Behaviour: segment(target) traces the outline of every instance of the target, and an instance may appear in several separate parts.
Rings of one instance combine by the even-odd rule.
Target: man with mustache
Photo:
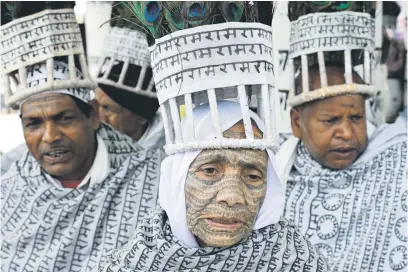
[[[294,79],[294,92],[289,101],[292,107],[291,114],[291,124],[294,136],[288,139],[282,146],[277,155],[280,176],[286,184],[286,202],[284,215],[300,229],[302,233],[325,255],[330,271],[395,271],[404,269],[408,266],[407,247],[407,181],[406,176],[407,154],[407,130],[402,118],[391,125],[386,124],[378,127],[370,136],[367,135],[365,101],[371,95],[375,94],[370,67],[370,46],[372,42],[368,40],[365,45],[348,44],[343,47],[335,45],[298,51],[292,56],[300,71],[299,75]],[[292,16],[300,11],[305,10],[313,13],[301,16],[292,23],[293,32],[292,45],[296,42],[298,28],[305,20],[309,20],[311,29],[317,25],[322,28],[334,20],[338,20],[344,16],[348,18],[345,24],[353,24],[365,30],[359,33],[368,33],[366,27],[360,24],[363,18],[374,25],[370,14],[374,14],[375,4],[368,2],[339,2],[327,3],[321,6],[316,2],[289,3]],[[334,12],[348,3],[360,12]],[[353,69],[357,64],[366,67],[363,80]],[[350,33],[341,33],[347,37]],[[370,24],[368,31],[372,29]]]
[[[20,108],[23,131],[28,150],[14,163],[1,180],[1,255],[2,269],[6,271],[88,271],[96,269],[110,251],[128,241],[142,216],[157,206],[159,164],[162,158],[160,150],[143,148],[130,138],[99,122],[98,102],[91,99],[90,91],[95,87],[88,74],[79,30],[72,7],[74,2],[40,2],[35,5],[31,3],[12,2],[8,4],[19,19],[2,26],[1,31],[8,34],[3,38],[10,41],[3,51],[14,50],[18,40],[27,33],[32,38],[31,47],[20,47],[30,56],[38,51],[38,46],[43,46],[46,40],[52,53],[43,49],[36,58],[24,59],[9,59],[12,55],[2,58],[3,76],[8,84],[3,86],[6,91],[9,104]],[[42,32],[27,29],[26,25],[41,26]],[[66,45],[58,46],[61,33],[66,36]],[[79,41],[80,48],[71,40]],[[53,31],[57,26],[61,31]]]
[[[164,133],[163,124],[160,115],[157,111],[159,106],[152,76],[152,70],[150,66],[150,57],[145,36],[126,21],[116,19],[120,5],[112,5],[112,18],[115,18],[110,23],[110,31],[106,39],[98,69],[99,73],[95,80],[98,86],[95,90],[95,97],[99,105],[99,116],[102,122],[111,126],[118,131],[128,136],[144,148],[162,148],[164,144]],[[12,164],[20,158],[22,154],[28,150],[27,145],[24,143],[1,156],[1,173],[5,174]],[[125,76],[122,83],[119,79],[123,71]]]

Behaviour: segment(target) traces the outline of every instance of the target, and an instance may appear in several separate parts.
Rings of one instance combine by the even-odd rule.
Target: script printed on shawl
[[[136,65],[150,67],[150,54],[149,52],[145,34],[141,32],[127,28],[115,27],[111,27],[108,35],[105,40],[105,44],[103,54],[103,56],[112,58],[119,61],[128,62]]]
[[[15,20],[1,27],[1,57],[3,73],[8,73],[22,67],[29,66],[55,56],[63,56],[75,54],[83,54],[84,50],[82,44],[81,32],[77,23],[73,9],[60,9],[58,10],[47,10]]]
[[[365,49],[374,50],[375,46],[374,38],[375,36],[375,20],[369,14],[356,12],[348,12],[324,13],[315,13],[302,16],[297,20],[291,23],[290,46],[290,57],[295,57],[308,54],[315,53],[319,51],[338,51],[348,49]]]
[[[160,104],[175,96],[217,88],[224,88],[239,85],[267,84],[274,86],[273,56],[271,27],[258,23],[239,23],[231,22],[212,25],[207,25],[175,32],[158,39],[155,44],[149,48],[151,56],[151,63]]]

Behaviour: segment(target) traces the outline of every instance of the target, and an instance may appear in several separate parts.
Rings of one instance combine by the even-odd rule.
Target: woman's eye
[[[208,167],[210,168],[203,168],[202,170],[205,174],[210,175],[215,175],[219,172],[218,171],[216,168],[212,168]]]
[[[241,174],[243,174],[243,178],[250,182],[257,182],[263,179],[263,175],[262,175],[261,171],[254,169],[247,169]]]
[[[257,180],[261,179],[261,177],[257,175],[248,175],[248,178],[252,180]]]

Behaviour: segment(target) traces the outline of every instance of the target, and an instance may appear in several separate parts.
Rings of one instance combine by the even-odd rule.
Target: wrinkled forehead
[[[41,94],[33,96],[29,98],[21,104],[20,109],[22,115],[34,114],[34,113],[43,111],[44,109],[51,110],[53,109],[61,111],[66,110],[76,110],[77,107],[74,101],[70,95],[63,94],[57,93],[44,93],[46,94]]]
[[[244,149],[208,149],[202,151],[195,159],[190,166],[190,170],[194,170],[204,164],[211,163],[220,163],[226,165],[238,166],[243,167],[257,168],[261,170],[265,170],[267,166],[267,152],[262,150]]]
[[[365,111],[365,102],[366,96],[359,94],[347,94],[335,96],[313,101],[303,105],[299,107],[304,110],[319,114],[319,113],[334,112],[340,109],[351,109],[355,111]]]
[[[246,139],[245,128],[243,122],[244,121],[239,121],[239,122],[235,124],[230,128],[222,133],[225,138],[233,138],[242,139]],[[252,120],[251,119],[253,134],[254,132],[254,138],[257,139],[262,139],[263,135],[259,128],[257,127],[256,123]]]

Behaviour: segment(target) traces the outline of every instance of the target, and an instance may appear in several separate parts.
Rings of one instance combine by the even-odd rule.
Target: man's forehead
[[[58,109],[59,111],[72,110],[76,110],[77,107],[73,99],[68,95],[56,93],[48,93],[46,94],[42,94],[31,97],[24,102],[21,108],[21,115],[35,114],[36,112],[40,112],[44,110],[44,108],[53,109]]]
[[[331,97],[315,101],[310,104],[312,111],[315,112],[326,111],[324,112],[330,111],[334,111],[338,108],[351,108],[357,110],[365,110],[365,102],[364,104],[365,99],[363,95],[355,94],[352,95],[343,95]]]

